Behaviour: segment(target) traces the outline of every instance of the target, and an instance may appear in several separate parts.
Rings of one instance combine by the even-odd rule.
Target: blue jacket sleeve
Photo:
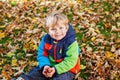
[[[43,66],[44,67],[46,65],[50,65],[50,62],[48,57],[44,56],[44,37],[46,36],[44,36],[41,41],[38,48],[38,53],[37,58],[39,67],[41,70]]]

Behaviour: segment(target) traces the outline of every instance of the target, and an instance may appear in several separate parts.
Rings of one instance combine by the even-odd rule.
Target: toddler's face
[[[53,26],[55,27],[49,27],[48,31],[49,29],[49,34],[52,38],[56,40],[60,40],[65,37],[66,33],[67,33],[68,27],[62,24],[58,24],[58,25]]]

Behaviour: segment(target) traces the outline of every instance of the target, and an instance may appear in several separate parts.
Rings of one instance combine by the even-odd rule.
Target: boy
[[[51,13],[46,19],[46,24],[45,29],[47,30],[48,34],[45,35],[42,39],[40,45],[39,43],[38,52],[38,57],[37,55],[38,64],[39,66],[30,71],[28,74],[21,75],[17,80],[50,80],[50,78],[54,80],[73,80],[73,79],[78,72],[79,72],[80,68],[80,63],[78,59],[79,59],[78,57],[79,53],[79,49],[78,44],[75,38],[76,38],[75,33],[72,27],[68,22],[68,18],[65,15],[58,12],[53,12],[55,13]]]

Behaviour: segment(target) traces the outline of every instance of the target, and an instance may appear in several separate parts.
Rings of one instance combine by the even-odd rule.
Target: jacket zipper
[[[57,50],[56,49],[58,42],[57,40],[54,47],[54,56],[55,62],[57,60],[56,56],[56,52]]]

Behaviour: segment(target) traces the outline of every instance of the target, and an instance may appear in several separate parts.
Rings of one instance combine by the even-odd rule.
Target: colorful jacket
[[[61,74],[65,72],[70,71],[76,74],[80,69],[80,62],[78,62],[79,49],[78,44],[75,38],[76,38],[76,35],[71,25],[69,23],[69,28],[65,37],[62,39],[58,41],[57,41],[52,38],[51,38],[49,34],[46,34],[42,39],[39,45],[38,50],[38,54],[37,58],[40,69],[46,65],[52,66],[55,67],[58,74]]]

